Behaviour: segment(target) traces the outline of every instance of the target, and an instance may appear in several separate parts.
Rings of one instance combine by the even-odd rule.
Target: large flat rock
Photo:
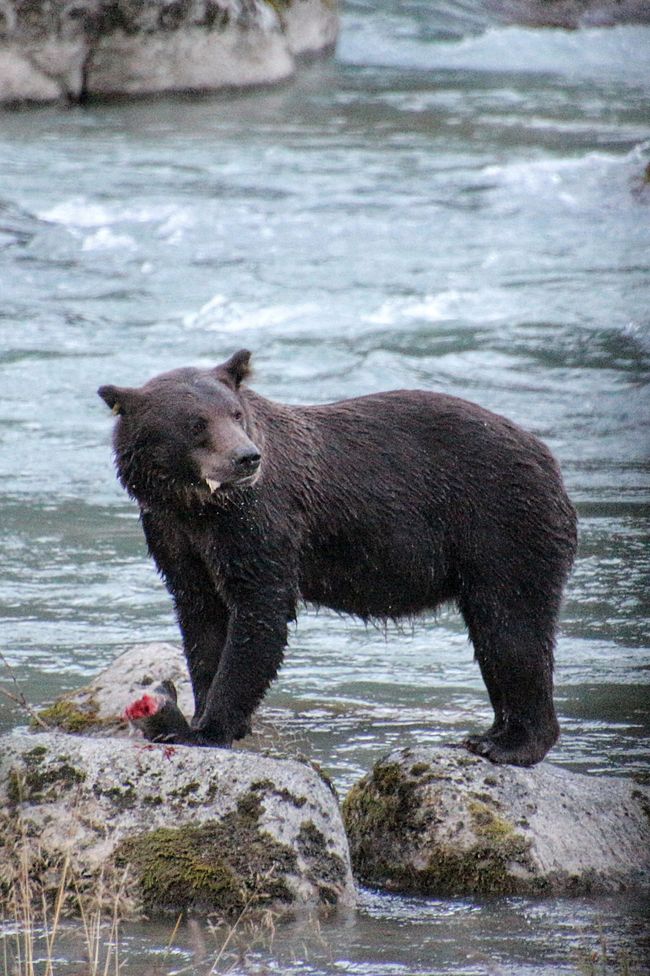
[[[291,759],[277,759],[247,752],[153,745],[126,739],[84,737],[59,732],[33,733],[22,731],[0,737],[0,897],[0,904],[11,914],[11,900],[27,867],[34,897],[53,896],[65,871],[73,909],[78,893],[92,899],[102,890],[110,902],[119,886],[123,915],[136,917],[184,910],[235,917],[247,906],[288,910],[321,906],[351,906],[355,898],[347,845],[337,800],[330,787],[311,766]]]
[[[383,760],[349,792],[342,807],[356,877],[362,882],[395,891],[424,893],[432,896],[479,894],[587,894],[648,887],[650,883],[650,789],[625,778],[577,774],[545,762],[531,769],[492,765],[489,761],[454,749],[421,748],[396,751]]]
[[[77,0],[73,3],[53,3],[48,0],[5,0],[0,6],[0,103],[75,101],[91,96],[143,95],[167,92],[206,91],[276,83],[294,74],[297,57],[332,50],[338,34],[337,0],[112,0]]]

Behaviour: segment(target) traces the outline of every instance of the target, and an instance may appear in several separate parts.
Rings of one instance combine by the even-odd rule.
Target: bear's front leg
[[[208,692],[218,669],[220,658],[227,639],[229,618],[228,608],[216,590],[214,580],[190,541],[172,518],[164,518],[146,511],[142,516],[142,524],[150,551],[173,599],[192,687],[195,707],[193,724],[200,718],[204,710]]]
[[[221,656],[218,669],[207,695],[203,712],[192,724],[192,730],[202,741],[196,744],[224,746],[247,735],[251,728],[251,717],[280,668],[287,639],[287,624],[294,616],[294,609],[286,595],[276,590],[264,590],[260,588],[252,595],[248,591],[230,610],[227,640]]]

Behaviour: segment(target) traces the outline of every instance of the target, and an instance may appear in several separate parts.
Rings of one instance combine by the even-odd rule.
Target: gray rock
[[[391,890],[436,895],[497,894],[584,894],[650,886],[650,788],[624,778],[580,775],[545,762],[531,769],[491,765],[490,761],[452,749],[404,749],[390,754],[350,791],[342,806],[356,878],[363,882]]]
[[[183,651],[176,645],[164,642],[154,642],[130,647],[119,655],[85,687],[61,696],[51,705],[39,711],[39,717],[49,726],[63,731],[88,735],[126,735],[130,730],[123,716],[124,710],[129,704],[166,679],[172,680],[177,688],[179,706],[189,719],[193,713],[193,698]]]
[[[486,8],[497,15],[502,22],[533,27],[556,27],[568,29],[575,29],[594,26],[607,27],[625,23],[650,23],[650,5],[647,0],[485,0]]]
[[[127,706],[168,678],[175,684],[178,696],[178,704],[187,719],[191,719],[194,709],[193,697],[184,655],[180,646],[165,642],[153,642],[132,646],[118,656],[86,686],[62,696],[38,712],[39,718],[50,728],[75,734],[118,737],[129,735],[143,742],[142,733],[129,726],[123,714]],[[278,719],[283,714],[264,705],[254,716],[253,734],[236,744],[236,748],[276,750],[284,755],[297,753],[294,743],[286,739],[278,729]]]
[[[115,899],[118,887],[123,917],[190,911],[236,916],[246,907],[282,909],[323,905],[351,906],[355,899],[347,845],[336,797],[314,768],[290,759],[280,760],[245,752],[155,745],[122,739],[91,738],[56,732],[35,734],[23,731],[0,737],[0,905],[10,910],[10,900],[27,866],[34,897],[49,896],[66,876],[71,902],[80,897]]]
[[[0,0],[0,102],[78,100],[90,95],[147,94],[184,91],[205,91],[278,82],[295,72],[297,56],[333,49],[338,32],[337,0],[113,0],[70,0],[58,3],[51,0]]]

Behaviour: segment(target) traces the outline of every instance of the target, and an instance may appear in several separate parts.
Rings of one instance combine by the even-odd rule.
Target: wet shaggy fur
[[[281,666],[289,623],[303,600],[370,620],[411,617],[451,601],[463,615],[494,710],[492,728],[466,740],[466,747],[496,762],[529,765],[540,761],[559,736],[552,695],[555,629],[563,590],[576,550],[576,517],[552,455],[539,440],[506,419],[462,399],[421,390],[393,391],[323,405],[291,406],[271,401],[246,388],[249,353],[243,350],[213,370],[182,369],[158,376],[141,388],[101,387],[100,394],[118,416],[114,437],[117,470],[124,487],[138,502],[149,549],[174,601],[195,697],[195,716],[185,732],[176,726],[156,738],[206,745],[227,745],[248,732],[252,715]]]

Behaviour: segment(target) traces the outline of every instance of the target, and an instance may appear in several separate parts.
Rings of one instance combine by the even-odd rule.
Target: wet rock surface
[[[124,717],[126,710],[144,696],[151,694],[165,682],[172,682],[176,691],[178,708],[188,722],[192,718],[194,708],[192,692],[183,652],[179,645],[166,642],[151,642],[132,646],[120,654],[85,686],[60,697],[51,704],[39,710],[38,717],[48,728],[74,734],[117,737],[130,736],[137,741],[144,741],[144,735]],[[284,740],[275,720],[279,717],[273,709],[262,707],[254,717],[252,734],[234,744],[237,749],[277,751],[281,758],[298,753],[293,744]]]
[[[607,27],[625,23],[650,23],[650,4],[645,0],[486,0],[487,9],[498,16],[501,22],[533,27],[557,27],[567,29],[575,29],[589,27]]]
[[[356,878],[365,883],[395,891],[433,895],[504,894],[555,895],[601,893],[650,886],[650,787],[623,778],[577,774],[545,762],[531,769],[500,766],[458,750],[424,749],[397,750],[382,761],[350,791],[342,806]]]
[[[126,739],[77,736],[59,732],[33,733],[18,731],[0,738],[0,823],[4,842],[0,847],[0,901],[8,902],[26,864],[36,897],[56,890],[64,873],[75,893],[120,890],[123,915],[137,917],[188,911],[232,917],[247,907],[283,910],[354,904],[355,897],[346,839],[335,795],[313,768],[291,759],[282,760],[251,753],[153,745]]]
[[[76,0],[66,3],[52,3],[47,0],[9,0],[0,6],[0,103],[76,101],[92,96],[139,95],[167,92],[200,91],[274,83],[290,76],[296,70],[296,57],[328,50],[334,46],[338,31],[338,18],[335,0],[139,0]]]

